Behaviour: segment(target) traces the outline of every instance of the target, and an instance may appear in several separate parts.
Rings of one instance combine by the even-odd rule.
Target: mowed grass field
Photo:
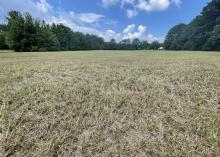
[[[86,52],[66,52],[18,53],[4,52],[0,53],[0,156],[9,156],[62,157],[67,156],[78,157],[120,157],[135,156],[139,157],[154,156],[211,156],[209,157],[220,156],[220,52],[184,52],[152,51],[90,51]]]

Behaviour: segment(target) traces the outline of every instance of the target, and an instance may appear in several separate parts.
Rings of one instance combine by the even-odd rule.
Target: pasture
[[[150,156],[220,156],[220,52],[204,52],[132,51],[91,51],[79,52],[46,52],[28,53],[0,52],[0,156],[48,156],[59,157],[64,156],[87,157],[93,156],[98,157],[119,157],[135,156],[139,157]]]

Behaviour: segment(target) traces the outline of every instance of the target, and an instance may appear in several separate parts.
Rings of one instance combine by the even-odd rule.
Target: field
[[[220,52],[195,52],[141,51],[89,51],[87,52],[72,52],[22,53],[0,52],[0,156],[36,156],[42,157],[46,156],[61,157],[65,156],[86,157],[92,156],[99,157],[119,157],[135,156],[139,157],[152,156],[220,156]]]

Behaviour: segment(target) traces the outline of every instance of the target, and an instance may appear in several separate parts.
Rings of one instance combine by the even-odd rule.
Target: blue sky
[[[189,22],[198,15],[209,0],[71,0],[73,1],[67,0],[0,0],[0,21],[4,23],[8,10],[17,10],[23,12],[29,11],[35,18],[43,19],[48,23],[62,23],[70,27],[75,31],[82,31],[80,32],[95,34],[102,37],[107,41],[114,37],[117,41],[128,38],[133,39],[137,37],[143,40],[147,40],[150,42],[154,40],[163,41],[169,29],[179,23],[187,23]]]

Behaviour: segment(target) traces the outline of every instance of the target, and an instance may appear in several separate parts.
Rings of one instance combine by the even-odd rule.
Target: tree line
[[[17,11],[10,11],[6,19],[8,24],[0,24],[0,49],[11,49],[19,52],[20,51],[63,51],[86,50],[132,50],[153,49],[157,49],[163,45],[156,41],[152,43],[148,43],[147,41],[141,41],[137,38],[133,40],[127,39],[118,42],[114,39],[106,43],[103,38],[96,36],[97,35],[84,34],[80,32],[76,32],[72,31],[69,27],[65,26],[62,24],[53,24],[51,25],[47,24],[43,21],[34,19],[29,13],[22,14]]]
[[[164,45],[165,49],[172,50],[198,50],[215,51],[219,51],[220,49],[220,0],[213,0],[205,7],[204,7],[200,15],[197,16],[193,21],[188,24],[180,24],[173,27],[168,33],[165,40]]]

